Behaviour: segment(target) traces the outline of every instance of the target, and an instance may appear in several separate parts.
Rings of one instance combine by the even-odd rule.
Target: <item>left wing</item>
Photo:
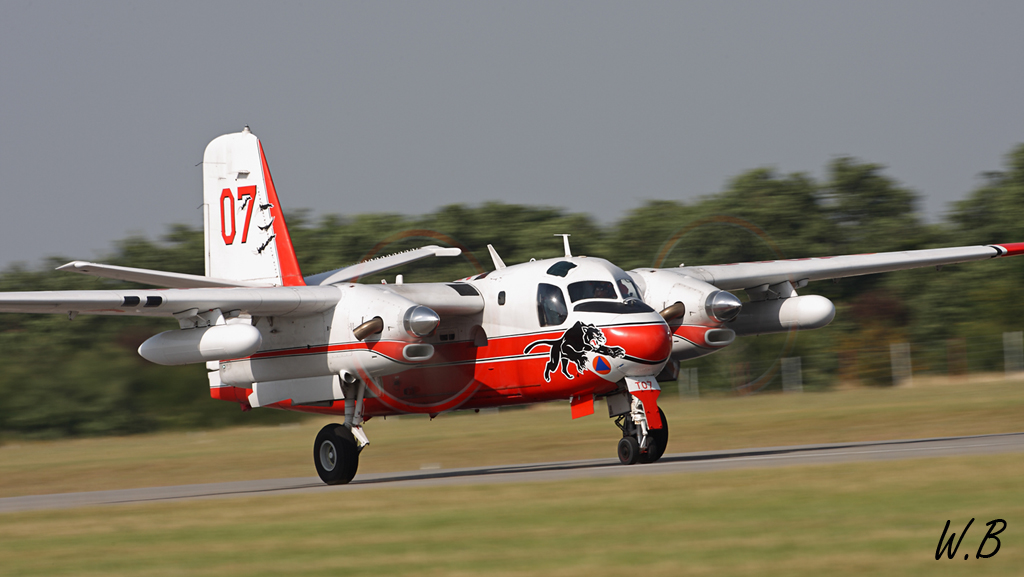
[[[340,288],[324,287],[215,288],[177,289],[158,290],[148,289],[12,292],[0,293],[0,312],[68,314],[71,318],[80,313],[101,314],[121,314],[131,316],[190,316],[218,308],[226,314],[236,311],[256,316],[301,316],[322,312],[336,305],[340,299]]]
[[[810,281],[840,278],[932,266],[938,266],[1024,254],[1024,242],[1004,244],[917,250],[909,251],[770,261],[665,269],[704,281],[722,290],[761,289],[788,281],[798,288]]]

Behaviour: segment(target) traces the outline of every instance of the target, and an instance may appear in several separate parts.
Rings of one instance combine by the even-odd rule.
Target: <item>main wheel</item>
[[[662,423],[662,429],[653,429],[648,431],[648,450],[640,456],[640,463],[653,463],[659,460],[663,455],[667,446],[669,431],[667,418],[659,406],[659,413]]]
[[[640,456],[640,450],[639,443],[636,438],[631,436],[621,438],[617,447],[619,460],[622,464],[629,465],[637,463]]]
[[[355,475],[358,467],[358,458],[359,454],[356,442],[351,432],[347,427],[337,424],[331,424],[322,428],[316,437],[313,450],[314,463],[318,474],[322,481],[329,485],[345,484],[351,481]]]

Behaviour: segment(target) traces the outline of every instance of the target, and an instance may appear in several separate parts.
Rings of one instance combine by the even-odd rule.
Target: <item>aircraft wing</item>
[[[131,316],[171,316],[219,309],[226,314],[233,311],[258,316],[302,316],[325,311],[337,304],[342,293],[335,287],[271,287],[267,288],[212,288],[149,290],[145,289],[13,292],[0,293],[0,312],[21,313],[50,313],[75,315],[79,313],[98,314],[121,314]]]
[[[1024,242],[1007,244],[960,247],[868,254],[703,266],[668,269],[709,283],[723,290],[731,290],[760,288],[788,281],[798,288],[811,281],[840,278],[932,266],[938,266],[1024,254]]]
[[[203,288],[226,287],[266,287],[270,285],[244,281],[219,279],[203,276],[101,264],[83,261],[73,261],[56,268],[56,270],[86,274],[92,276],[121,280],[168,288]]]

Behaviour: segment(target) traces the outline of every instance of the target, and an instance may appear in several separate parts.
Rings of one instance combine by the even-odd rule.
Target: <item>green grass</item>
[[[7,575],[332,575],[362,573],[377,575],[823,575],[1019,575],[1024,563],[1024,493],[1021,489],[1024,458],[1004,455],[895,461],[544,483],[507,484],[253,497],[8,514],[0,516],[0,573]],[[952,519],[957,532],[971,517],[977,518],[955,560],[934,561],[935,548],[945,520]],[[988,561],[973,559],[986,522],[996,517],[1008,521],[999,553]]]
[[[672,425],[668,452],[680,452],[765,446],[1014,432],[1024,430],[1024,381],[994,381],[911,388],[864,389],[795,395],[772,394],[747,397],[722,397],[683,401],[666,392],[662,404]],[[38,442],[9,442],[0,446],[0,497],[47,493],[288,477],[314,476],[311,445],[317,430],[329,420],[319,418],[284,427],[245,427],[190,433],[177,433]],[[601,402],[593,416],[571,421],[567,403],[550,403],[521,410],[444,415],[432,421],[422,417],[373,419],[366,425],[372,444],[362,455],[360,473],[418,469],[423,466],[460,467],[606,457],[614,458],[618,433]]]

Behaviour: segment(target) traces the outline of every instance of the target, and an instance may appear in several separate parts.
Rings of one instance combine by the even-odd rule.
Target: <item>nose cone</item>
[[[437,327],[441,320],[438,314],[434,311],[426,306],[418,305],[407,310],[403,322],[405,330],[412,335],[416,337],[424,337],[432,333]]]
[[[706,302],[706,311],[709,316],[721,322],[732,320],[738,316],[742,308],[742,302],[734,295],[725,291],[716,291],[709,295]]]
[[[672,336],[668,325],[663,322],[655,324],[618,326],[603,329],[607,336],[609,345],[620,347],[625,350],[623,356],[615,360],[622,364],[621,371],[625,376],[645,376],[659,373],[668,359],[672,349]]]

